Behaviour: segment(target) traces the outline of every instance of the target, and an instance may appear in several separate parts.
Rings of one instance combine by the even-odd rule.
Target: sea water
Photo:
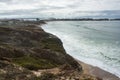
[[[120,77],[120,21],[52,21],[54,22],[49,22],[45,25],[42,26],[42,27],[45,31],[53,34],[57,36],[62,40],[64,48],[65,48],[66,52],[75,58],[84,62],[101,68],[116,75],[116,76]]]

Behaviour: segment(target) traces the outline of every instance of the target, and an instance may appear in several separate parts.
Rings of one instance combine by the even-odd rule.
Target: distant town
[[[85,18],[73,19],[62,19],[50,18],[52,19],[47,19],[44,21],[119,21],[120,19],[120,18],[111,19],[107,18],[94,19],[92,18]]]
[[[17,24],[19,22],[24,22],[31,21],[35,22],[36,20],[36,22],[43,21],[120,21],[120,18],[111,19],[107,18],[94,19],[92,18],[87,18],[73,19],[66,19],[68,18],[62,19],[52,18],[48,19],[34,18],[18,18],[10,19],[4,18],[6,19],[0,19],[0,24],[9,24],[7,23],[12,24]]]

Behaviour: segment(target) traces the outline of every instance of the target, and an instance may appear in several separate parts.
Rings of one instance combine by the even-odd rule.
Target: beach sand
[[[103,80],[120,80],[120,78],[116,76],[115,75],[101,69],[97,67],[87,64],[77,60],[82,66],[83,68],[84,74],[86,74],[94,76],[99,78]]]

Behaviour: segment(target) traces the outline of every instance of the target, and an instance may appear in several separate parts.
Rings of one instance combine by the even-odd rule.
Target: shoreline
[[[114,74],[110,73],[111,72],[105,71],[105,70],[100,68],[96,66],[94,66],[90,64],[88,64],[84,62],[77,59],[75,59],[81,66],[82,64],[82,67],[85,75],[86,74],[91,75],[99,78],[103,80],[120,80],[120,78]],[[41,26],[43,30],[44,30],[42,26]],[[52,34],[52,33],[51,32],[51,34]],[[56,34],[56,36],[57,36],[57,35]],[[61,39],[61,41],[62,41],[62,40]],[[64,43],[63,42],[63,44],[64,44]],[[64,47],[64,49],[65,49],[65,48]],[[68,54],[68,53],[67,52],[67,54]],[[69,55],[70,55],[70,54],[69,53]],[[72,55],[72,57],[73,57],[73,56]]]
[[[86,63],[77,59],[76,59],[72,56],[82,67],[83,70],[83,74],[92,76],[98,79],[99,80],[120,80],[120,78],[113,74],[100,68]],[[43,28],[42,26],[37,26],[40,27],[46,32]],[[59,39],[62,41],[60,38]],[[64,46],[63,48],[65,49]],[[66,53],[68,54],[67,51]],[[52,34],[51,32],[50,34]],[[56,36],[57,36],[57,35],[56,34]],[[64,43],[63,42],[63,44],[64,44]],[[70,54],[69,53],[69,55],[70,55]]]
[[[82,66],[83,70],[83,74],[91,75],[99,78],[103,80],[120,80],[120,78],[117,76],[113,74],[98,67],[88,64],[76,59],[77,62]]]
[[[43,28],[41,27],[37,27],[39,26],[38,23],[34,24],[30,22],[25,24],[24,21],[22,25],[14,25],[13,23],[12,27],[9,27],[9,25],[4,27],[1,27],[1,42],[0,51],[2,56],[0,56],[0,62],[2,65],[2,67],[0,69],[1,72],[0,75],[5,75],[0,77],[0,80],[2,79],[6,80],[6,77],[4,76],[9,75],[9,71],[11,75],[10,75],[9,79],[16,79],[20,80],[23,75],[27,77],[22,78],[24,79],[22,80],[35,79],[40,79],[43,77],[47,80],[51,77],[46,77],[46,75],[50,73],[50,76],[52,73],[52,80],[55,78],[58,80],[102,80],[120,80],[120,79],[113,75],[114,76],[109,77],[109,76],[113,74],[108,74],[108,72],[104,73],[109,75],[108,77],[107,79],[105,75],[97,75],[106,72],[98,69],[96,71],[96,68],[83,62],[77,60],[68,54],[63,46],[62,40],[59,38],[49,33],[45,32]],[[38,71],[38,73],[36,74],[37,73],[33,71]],[[41,22],[41,26],[43,23],[44,22]],[[39,72],[40,68],[42,71]],[[21,74],[16,74],[19,72]],[[43,71],[47,69],[47,71]],[[30,76],[26,76],[28,75],[30,75]],[[9,36],[8,34],[9,32]],[[9,41],[8,39],[9,37]],[[11,45],[12,43],[12,47]],[[32,43],[32,47],[31,45]],[[29,66],[28,64],[29,62]],[[10,68],[9,66],[10,64]],[[56,68],[57,66],[57,70]]]

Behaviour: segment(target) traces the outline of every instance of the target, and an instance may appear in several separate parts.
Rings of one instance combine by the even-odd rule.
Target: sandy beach
[[[120,80],[120,78],[115,75],[108,72],[99,68],[85,63],[77,60],[78,61],[80,65],[82,65],[83,70],[84,72],[82,73],[94,76],[99,78],[103,80]]]

